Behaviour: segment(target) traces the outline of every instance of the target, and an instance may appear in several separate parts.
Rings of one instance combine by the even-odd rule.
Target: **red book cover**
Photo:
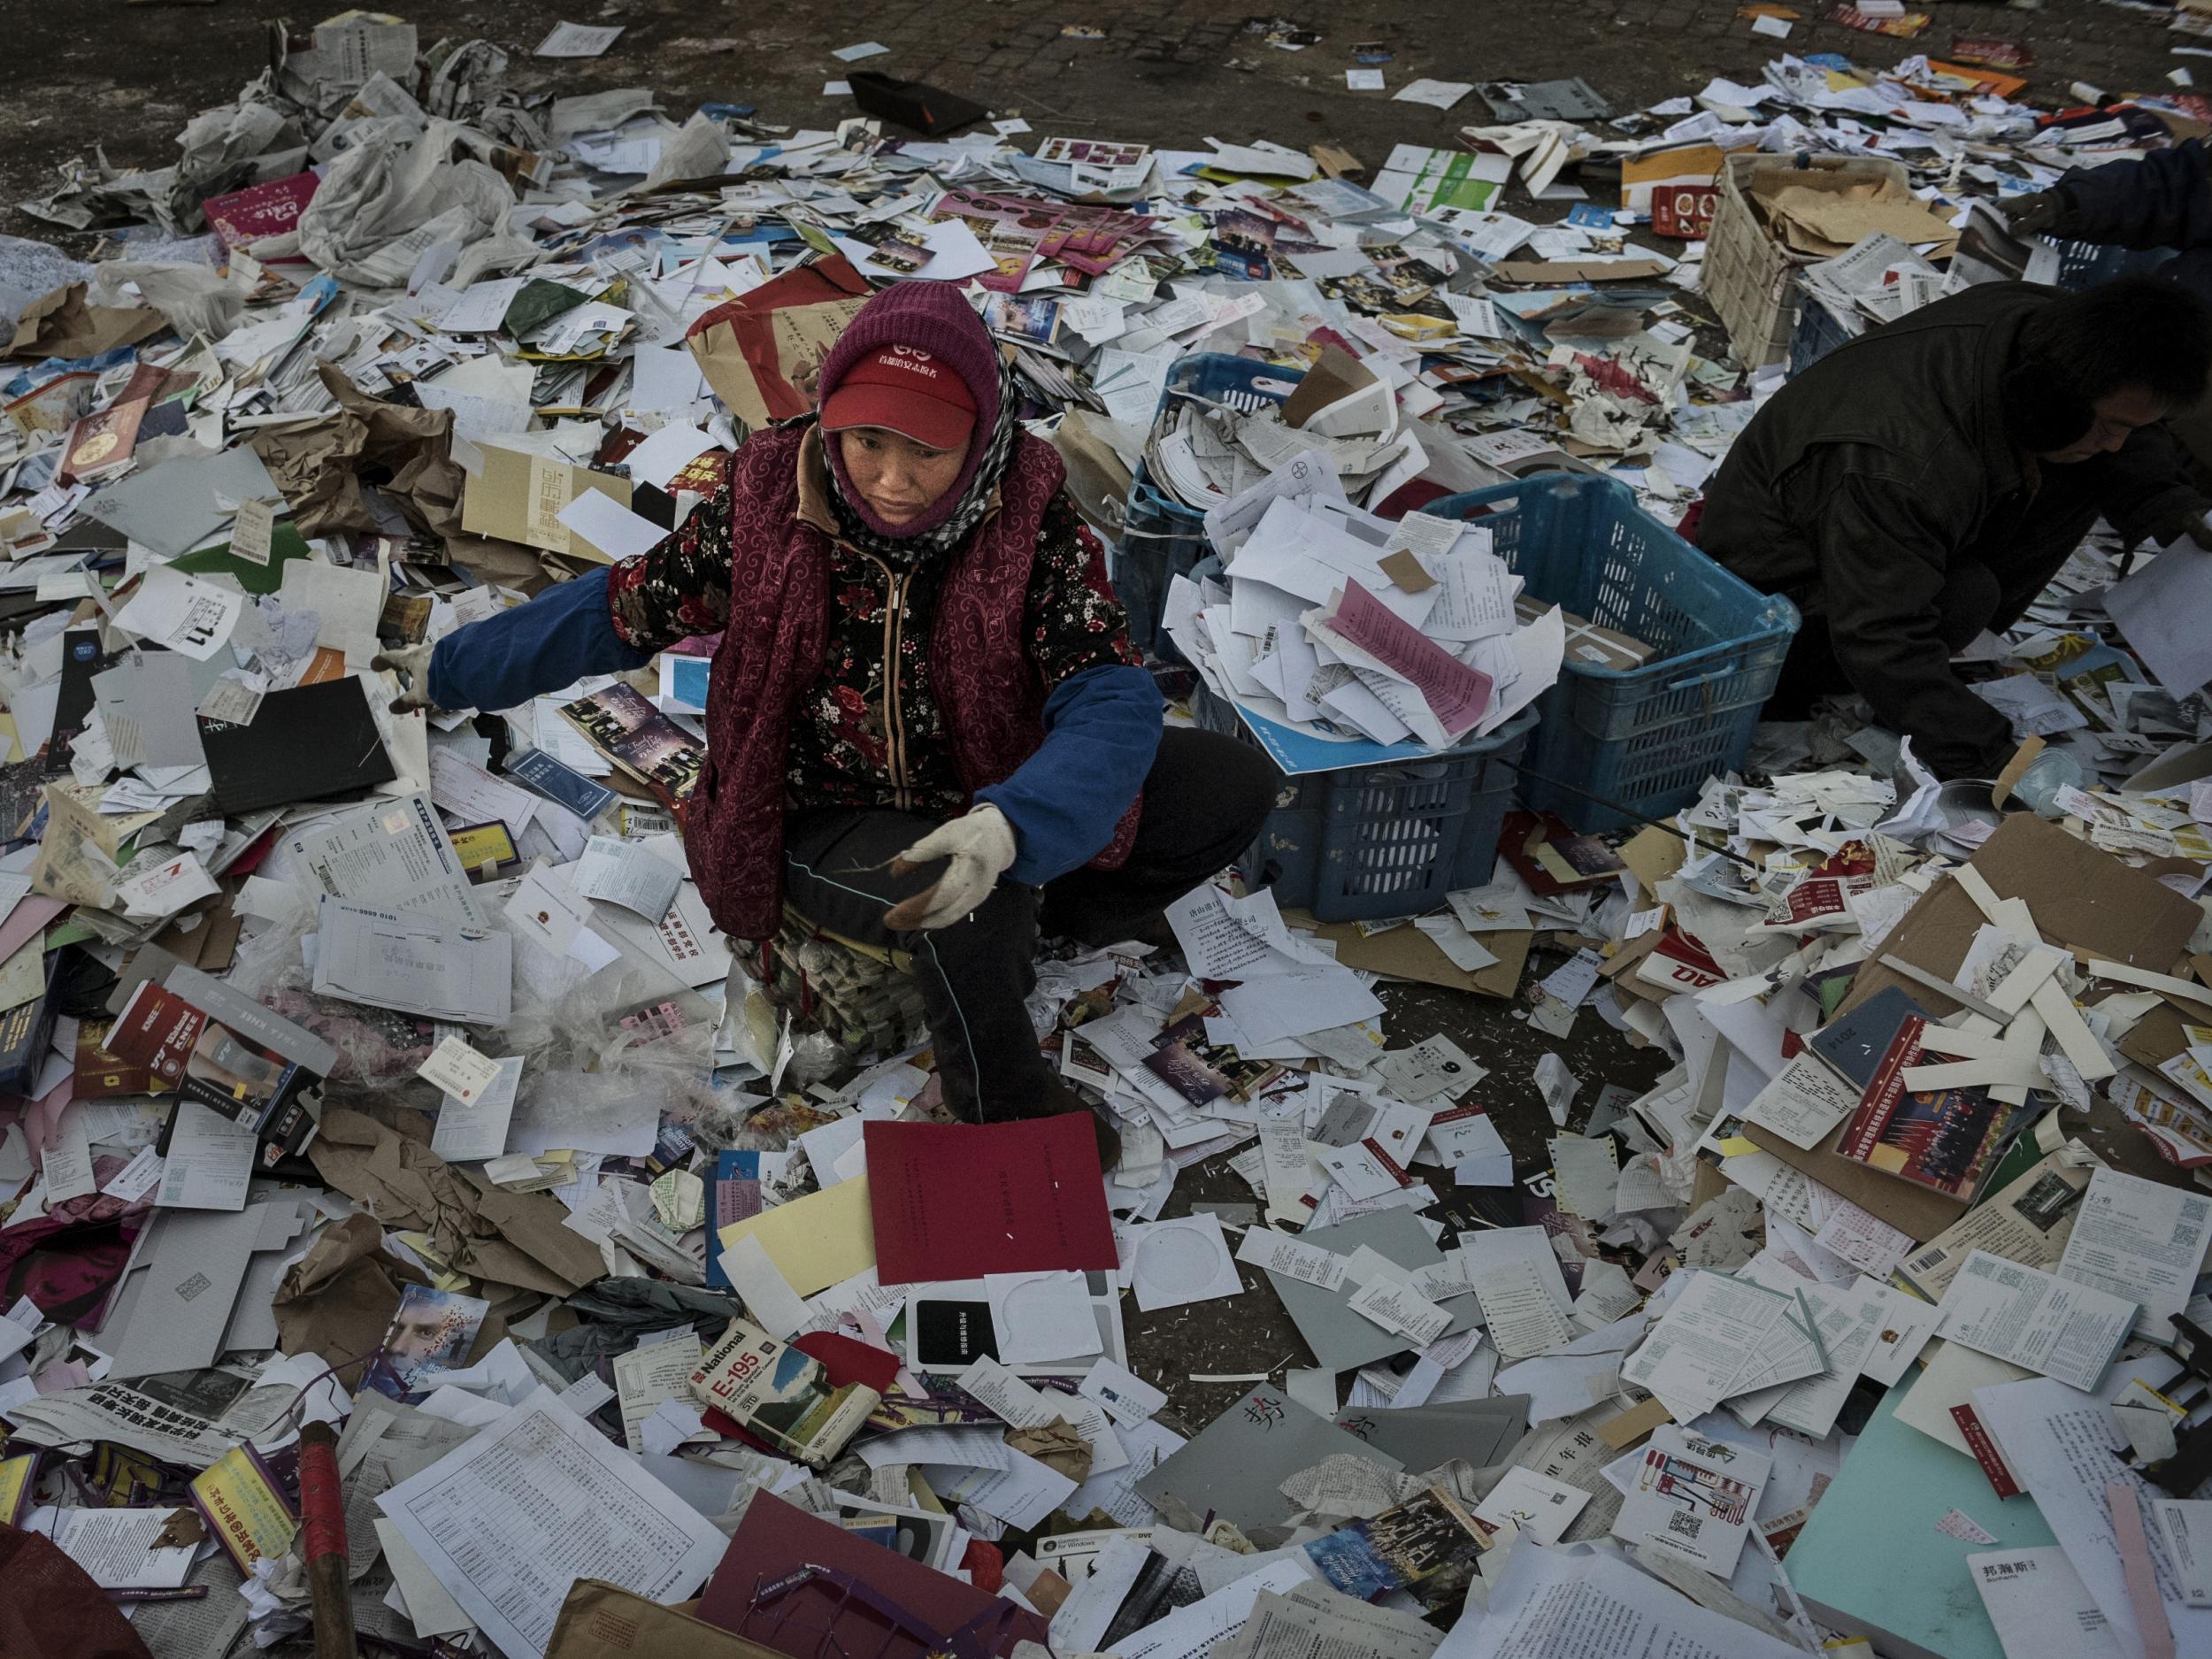
[[[156,1093],[164,1086],[157,1082],[150,1066],[123,1059],[104,1045],[113,1021],[87,1019],[81,1024],[75,1047],[73,1087],[74,1099],[84,1100]]]
[[[2022,1490],[1971,1404],[1961,1404],[1949,1409],[1955,1422],[2000,1500],[2021,1495]]]
[[[1700,182],[1665,186],[1653,191],[1651,211],[1654,231],[1659,234],[1683,240],[1701,239],[1709,235],[1718,199],[1718,187],[1716,183]]]
[[[142,363],[137,366],[122,393],[106,408],[76,420],[66,438],[56,475],[58,482],[68,485],[121,466],[133,454],[145,414],[171,378],[165,370]]]
[[[1982,1089],[1958,1088],[1914,1093],[1906,1089],[1902,1073],[1921,1063],[1921,1035],[1927,1023],[1915,1015],[1902,1022],[1857,1108],[1846,1125],[1835,1148],[1841,1156],[1952,1197],[1970,1198],[1993,1161],[2013,1115]]]
[[[228,249],[242,249],[262,237],[280,234],[293,230],[303,209],[314,196],[321,180],[311,171],[255,185],[204,202],[203,206],[210,225]]]
[[[1908,1016],[1899,1026],[1863,1094],[1861,1103],[1846,1125],[1836,1149],[1840,1156],[1866,1163],[1881,1140],[1882,1130],[1904,1092],[1902,1072],[1921,1062],[1921,1036],[1927,1022],[1917,1016]]]
[[[150,979],[139,984],[107,1035],[106,1050],[124,1061],[145,1067],[160,1086],[173,1088],[180,1083],[195,1045],[208,1022],[205,1015]]]
[[[973,1625],[972,1653],[1007,1656],[1019,1641],[1045,1643],[1048,1625],[1039,1616],[796,1508],[787,1500],[764,1493],[754,1499],[703,1594],[697,1613],[701,1620],[799,1659],[835,1652],[879,1655],[880,1659],[918,1659],[939,1649],[941,1638]],[[894,1628],[877,1609],[886,1602],[926,1630],[926,1636],[904,1624]],[[857,1601],[825,1569],[865,1586],[869,1597]]]
[[[1051,1118],[972,1125],[872,1122],[864,1129],[872,1217],[877,1248],[879,1281],[887,1286],[1016,1271],[1114,1269],[1118,1261],[1104,1194],[1095,1133],[1087,1113],[1071,1112]]]

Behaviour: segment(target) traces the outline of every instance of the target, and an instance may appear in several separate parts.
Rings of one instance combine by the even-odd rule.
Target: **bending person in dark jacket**
[[[2017,282],[1981,285],[1931,304],[1834,351],[1784,387],[1749,423],[1710,483],[1697,537],[1704,550],[1757,588],[1790,597],[1804,615],[1771,708],[1779,718],[1800,717],[1821,695],[1855,689],[1940,777],[1993,776],[2015,747],[2007,718],[1956,677],[1950,659],[1985,629],[2002,630],[2016,621],[2101,514],[2131,543],[2200,529],[2208,503],[2188,480],[2163,418],[2200,397],[2212,372],[2212,308],[2177,285],[2126,278],[2075,296]]]
[[[1040,922],[1095,944],[1119,941],[1242,852],[1272,804],[1277,774],[1257,749],[1214,733],[1163,730],[1159,696],[1131,642],[1097,543],[1074,516],[1054,449],[1024,431],[993,341],[971,306],[948,286],[920,281],[886,288],[864,306],[822,364],[819,412],[751,435],[731,459],[726,483],[657,548],[392,659],[419,700],[447,708],[509,709],[588,675],[636,668],[686,637],[720,633],[708,691],[706,763],[684,818],[686,856],[716,922],[734,939],[772,937],[788,906],[828,932],[910,951],[949,1105],[972,1122],[1082,1109],[1041,1054],[1025,1005]],[[1101,1153],[1111,1166],[1118,1140],[1100,1123]]]

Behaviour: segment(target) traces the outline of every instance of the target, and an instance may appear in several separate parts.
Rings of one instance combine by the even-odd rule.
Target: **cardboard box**
[[[1534,935],[1532,932],[1492,932],[1479,935],[1480,942],[1499,960],[1472,973],[1456,966],[1433,941],[1409,923],[1371,935],[1363,933],[1357,923],[1318,923],[1310,913],[1294,909],[1284,912],[1286,920],[1297,926],[1310,927],[1334,945],[1340,964],[1357,970],[1508,1000],[1515,997]]]
[[[1578,663],[1621,672],[1645,665],[1655,655],[1655,648],[1624,633],[1595,624],[1563,608],[1562,614],[1566,628],[1565,659],[1571,664]],[[1517,617],[1524,623],[1531,622],[1550,607],[1525,592],[1516,602]]]
[[[2015,812],[1970,861],[2000,898],[2017,896],[2026,902],[2044,939],[2085,955],[2168,973],[2180,959],[2201,917],[2198,907],[2154,879],[2029,812]],[[1966,1204],[1872,1169],[1834,1152],[1841,1127],[1811,1150],[1800,1149],[1757,1125],[1747,1125],[1747,1136],[1760,1147],[1923,1242],[1962,1216]],[[1946,879],[1925,894],[1886,938],[1884,951],[1947,980],[1957,971],[1984,917],[1956,880]],[[1941,995],[1871,960],[1861,967],[1838,1014],[1846,1013],[1886,987],[1897,986],[1939,1018],[1957,1010]],[[2157,1031],[2166,1010],[2154,1010],[2128,1041],[2138,1044]]]
[[[632,502],[630,480],[538,456],[486,444],[480,446],[484,463],[480,472],[467,480],[463,503],[462,527],[465,533],[513,541],[593,563],[610,564],[611,558],[558,520],[558,514],[587,490],[598,490],[627,509]]]
[[[1542,285],[1568,282],[1633,280],[1645,280],[1665,275],[1670,267],[1664,261],[1647,258],[1625,259],[1508,261],[1495,266],[1498,278],[1509,283]]]

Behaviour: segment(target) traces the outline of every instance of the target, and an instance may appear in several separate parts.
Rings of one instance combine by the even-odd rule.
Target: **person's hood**
[[[824,404],[853,365],[886,346],[903,345],[926,351],[947,362],[967,387],[978,411],[964,465],[955,482],[927,511],[895,526],[876,518],[855,488],[844,468],[840,446],[825,434],[824,453],[846,501],[875,534],[903,540],[934,528],[950,516],[971,489],[1001,417],[1001,387],[996,344],[969,302],[950,284],[907,280],[879,291],[866,303],[826,357],[818,384],[818,400]]]

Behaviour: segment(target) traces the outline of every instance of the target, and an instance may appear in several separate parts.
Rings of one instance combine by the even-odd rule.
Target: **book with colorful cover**
[[[301,211],[312,199],[321,181],[319,174],[310,171],[268,180],[206,200],[202,204],[210,227],[229,250],[242,249],[263,238],[282,234],[295,229]]]
[[[131,462],[145,414],[171,381],[168,371],[141,362],[122,392],[104,408],[75,420],[62,446],[62,457],[56,469],[55,482],[65,485],[93,481],[121,471]]]
[[[699,780],[705,756],[704,748],[631,687],[618,683],[562,706],[560,712],[602,753],[680,816]]]
[[[43,993],[0,1013],[0,1094],[30,1095],[41,1074],[59,1011],[59,1001],[54,994],[56,977],[64,955],[58,950],[45,953]]]
[[[319,1078],[262,1045],[240,1035],[150,978],[135,987],[107,1036],[108,1051],[126,1062],[146,1066],[157,1086],[208,1106],[234,1121],[251,1124],[257,1132],[290,1140],[295,1129],[289,1108],[303,1091],[320,1082]]]
[[[757,1150],[719,1150],[709,1197],[713,1210],[709,1224],[718,1238],[721,1229],[759,1215],[764,1208],[760,1154]],[[730,1289],[730,1281],[721,1267],[718,1248],[707,1253],[704,1280],[710,1289]]]
[[[258,1560],[281,1558],[299,1530],[299,1517],[280,1480],[250,1444],[242,1442],[188,1483],[192,1500],[211,1533],[243,1574],[250,1577]]]
[[[0,1460],[0,1525],[17,1526],[28,1508],[40,1455],[35,1449]]]
[[[735,1318],[687,1379],[695,1399],[783,1454],[820,1469],[828,1467],[882,1400],[877,1390],[855,1383],[833,1387],[821,1363],[796,1348],[780,1342],[743,1320]]]
[[[1930,1021],[1930,1014],[1901,989],[1892,986],[1879,991],[1855,1008],[1834,1018],[1811,1036],[1806,1044],[1816,1056],[1863,1092],[1870,1087],[1885,1058],[1908,1019],[1918,1020],[1916,1033]]]
[[[1835,1150],[1841,1156],[1953,1198],[1970,1199],[1995,1163],[2014,1120],[2014,1112],[1981,1088],[1955,1088],[1915,1093],[1905,1088],[1904,1071],[1923,1063],[1922,1037],[1929,1022],[1916,1013],[1902,1019],[1864,1089],[1859,1107],[1845,1123]]]

